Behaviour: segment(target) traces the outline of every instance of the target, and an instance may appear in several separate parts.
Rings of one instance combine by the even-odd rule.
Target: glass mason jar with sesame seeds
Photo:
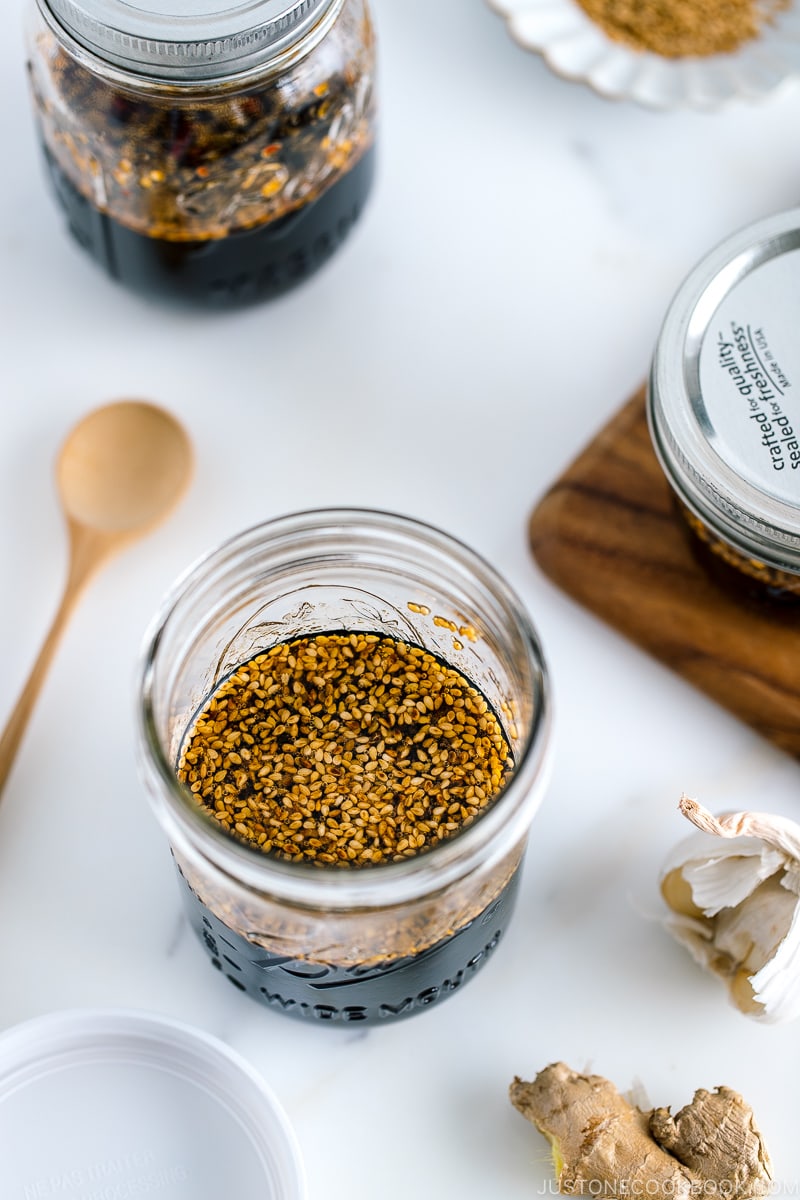
[[[529,828],[546,783],[550,710],[549,684],[539,640],[519,600],[492,568],[463,544],[432,527],[401,516],[364,510],[324,510],[282,517],[238,535],[192,567],[166,599],[145,640],[139,687],[139,741],[142,776],[172,850],[186,911],[213,964],[231,983],[275,1011],[311,1021],[383,1023],[418,1013],[461,990],[495,952],[513,911]]]
[[[375,45],[367,0],[145,0],[134,6],[119,0],[29,0],[28,39],[29,74],[38,130],[50,179],[74,237],[112,277],[138,290],[171,299],[209,305],[240,304],[276,296],[308,276],[334,252],[362,212],[373,179]]]

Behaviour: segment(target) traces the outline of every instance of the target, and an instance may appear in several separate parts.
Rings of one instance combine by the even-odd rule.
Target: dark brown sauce
[[[267,952],[227,927],[207,908],[181,875],[184,906],[191,926],[201,940],[212,963],[237,989],[274,1010],[300,1020],[330,1024],[385,1024],[414,1015],[460,991],[493,954],[507,928],[515,906],[520,878],[519,867],[499,894],[476,918],[435,945],[400,959],[343,968],[317,961],[297,960]]]
[[[310,276],[330,258],[358,220],[370,192],[374,175],[374,148],[370,148],[347,173],[340,176],[325,192],[293,213],[250,230],[239,231],[222,238],[199,241],[169,241],[134,232],[95,207],[75,188],[45,147],[45,155],[51,179],[73,236],[106,272],[121,283],[150,296],[206,307],[230,307],[278,297]]]
[[[751,562],[743,554],[724,543],[706,527],[673,494],[673,506],[694,558],[711,580],[728,594],[749,607],[769,611],[776,619],[781,618],[795,623],[800,602],[800,583],[796,577],[778,569]]]

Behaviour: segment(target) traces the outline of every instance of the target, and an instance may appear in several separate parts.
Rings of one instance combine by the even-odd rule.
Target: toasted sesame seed
[[[193,725],[177,771],[196,799],[233,836],[281,858],[350,867],[410,857],[457,833],[489,806],[505,782],[512,764],[508,741],[485,697],[461,673],[418,646],[379,634],[345,633],[304,637],[273,646],[238,667],[208,700]]]

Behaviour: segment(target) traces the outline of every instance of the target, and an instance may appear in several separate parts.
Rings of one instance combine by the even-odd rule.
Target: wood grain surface
[[[641,388],[548,491],[532,513],[529,526],[530,543],[535,558],[547,576],[563,590],[790,754],[800,758],[800,607],[750,601],[713,580],[694,555],[689,536],[674,507],[671,493],[652,449]]]

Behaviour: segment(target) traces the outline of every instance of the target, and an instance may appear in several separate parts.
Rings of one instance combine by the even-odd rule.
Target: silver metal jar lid
[[[682,284],[668,309],[656,347],[649,381],[648,416],[654,447],[674,492],[710,530],[744,554],[779,569],[800,574],[800,208],[759,221],[727,239],[698,264]]]
[[[263,64],[306,36],[330,9],[337,6],[337,0],[140,0],[135,4],[122,0],[39,0],[39,4],[81,45],[105,61],[128,70],[167,81],[197,81],[216,79]]]

